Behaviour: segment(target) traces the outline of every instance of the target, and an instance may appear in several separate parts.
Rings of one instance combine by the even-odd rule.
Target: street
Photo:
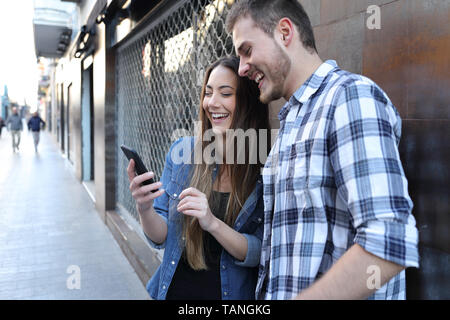
[[[106,299],[150,299],[143,285],[106,226],[101,220],[90,197],[81,183],[75,178],[71,164],[61,154],[54,138],[48,132],[41,132],[41,140],[37,154],[35,152],[31,133],[24,129],[21,136],[20,152],[13,153],[10,133],[4,130],[0,142],[0,299]]]

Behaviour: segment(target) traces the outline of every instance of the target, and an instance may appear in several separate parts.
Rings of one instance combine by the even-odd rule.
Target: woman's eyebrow
[[[229,85],[223,85],[218,87],[220,88],[218,89],[231,88],[229,89],[233,89],[235,88]],[[212,86],[208,85],[207,84],[206,88],[211,89],[213,89]]]

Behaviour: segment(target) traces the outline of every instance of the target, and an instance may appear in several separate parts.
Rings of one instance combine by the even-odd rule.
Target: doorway
[[[82,139],[82,180],[90,194],[91,198],[94,198],[95,190],[95,186],[94,179],[95,175],[94,164],[95,155],[94,140],[94,115],[93,92],[93,65],[91,62],[88,67],[86,61],[84,61],[84,67],[82,73],[81,121]]]

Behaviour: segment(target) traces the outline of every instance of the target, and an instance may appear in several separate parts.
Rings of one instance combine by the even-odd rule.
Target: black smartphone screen
[[[140,157],[136,151],[124,145],[123,145],[119,148],[121,148],[128,160],[129,160],[133,159],[135,163],[135,171],[137,175],[141,175],[147,172],[148,172]],[[151,179],[147,180],[142,183],[144,185],[148,185],[154,183],[154,181],[151,177]],[[159,190],[157,190],[152,191],[155,192]]]

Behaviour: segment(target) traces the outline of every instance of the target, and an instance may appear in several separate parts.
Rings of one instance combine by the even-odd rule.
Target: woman
[[[236,146],[235,139],[227,139],[227,129],[265,129],[265,135],[269,133],[268,107],[259,101],[259,91],[255,82],[238,76],[239,59],[228,56],[217,61],[208,68],[201,91],[199,117],[201,127],[196,137],[181,138],[172,145],[167,155],[161,181],[141,187],[142,182],[154,176],[151,172],[135,177],[133,159],[127,169],[130,182],[130,189],[136,202],[143,230],[150,244],[156,248],[165,248],[163,260],[157,271],[146,286],[152,299],[196,300],[201,299],[253,299],[257,276],[263,231],[263,216],[262,183],[260,176],[261,162],[253,164],[248,160],[254,153],[261,154],[258,149],[250,149],[252,144],[245,144],[245,161],[237,162],[238,152],[232,152],[233,158],[225,156],[232,151],[243,151]],[[224,140],[224,151],[217,147],[207,156],[202,152],[202,161],[193,161],[194,150],[199,146],[203,152],[208,149],[211,131],[215,137],[215,143]],[[262,152],[266,157],[271,145],[266,144]],[[174,161],[181,156],[184,162]],[[211,163],[211,158],[220,160]],[[264,141],[270,141],[266,135]],[[253,146],[260,144],[253,141]]]

